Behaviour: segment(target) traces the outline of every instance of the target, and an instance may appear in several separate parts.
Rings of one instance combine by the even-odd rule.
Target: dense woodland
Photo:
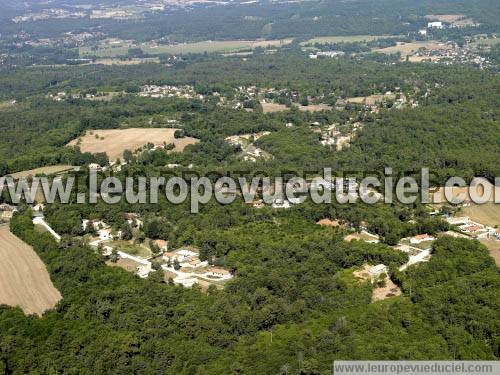
[[[218,230],[233,248],[227,260],[237,271],[238,276],[223,292],[210,289],[207,294],[151,280],[140,280],[119,269],[107,267],[94,252],[78,241],[64,241],[58,246],[49,236],[35,232],[28,212],[16,216],[11,224],[12,231],[34,247],[48,266],[52,277],[64,298],[55,311],[49,312],[41,319],[25,317],[19,309],[0,308],[0,331],[1,367],[6,373],[31,371],[77,373],[232,373],[297,373],[308,374],[329,373],[334,358],[419,359],[493,359],[499,356],[498,290],[500,281],[498,271],[486,249],[478,243],[460,239],[444,238],[435,243],[431,261],[404,275],[396,273],[392,276],[406,290],[403,297],[374,304],[370,303],[370,284],[354,280],[348,268],[367,262],[382,262],[396,266],[404,262],[404,255],[382,245],[343,242],[337,231],[308,224],[302,215],[291,215],[276,231],[275,224],[265,220],[252,220],[252,224],[236,229]]]

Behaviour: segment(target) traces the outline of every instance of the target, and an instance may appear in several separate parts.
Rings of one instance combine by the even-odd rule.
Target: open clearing
[[[463,207],[460,216],[468,216],[472,220],[476,222],[494,227],[496,226],[500,226],[500,205],[493,202],[489,202],[480,205],[472,203],[469,207]]]
[[[301,45],[309,45],[317,43],[323,44],[326,43],[336,43],[363,42],[363,41],[367,42],[379,39],[388,38],[398,37],[399,36],[389,35],[374,36],[372,35],[354,35],[352,36],[329,36],[319,37],[313,38],[301,43]]]
[[[59,173],[72,170],[75,168],[69,165],[56,165],[54,166],[49,166],[37,168],[35,169],[18,172],[11,175],[14,179],[26,178],[30,176],[36,177],[34,176],[41,174],[50,175]]]
[[[268,103],[262,102],[260,103],[262,107],[263,113],[267,113],[280,112],[285,111],[289,109],[286,105],[275,103]]]
[[[179,129],[161,128],[129,128],[127,129],[111,129],[95,130],[86,132],[84,136],[71,141],[68,145],[72,146],[79,145],[82,152],[88,152],[93,153],[106,152],[110,160],[115,160],[122,157],[124,150],[128,149],[134,151],[149,143],[158,144],[163,144],[163,142],[169,144],[173,143],[175,147],[174,151],[182,152],[187,145],[198,143],[197,139],[189,137],[178,139],[174,139],[174,132]]]
[[[160,45],[148,43],[136,44],[126,41],[115,41],[111,42],[105,41],[99,45],[97,51],[93,51],[90,47],[84,47],[80,48],[80,56],[97,56],[103,58],[108,58],[127,55],[130,48],[140,48],[144,53],[152,55],[167,54],[177,54],[223,52],[234,52],[253,49],[259,47],[265,48],[270,47],[279,47],[291,43],[292,39],[281,39],[279,40],[240,40],[218,41],[206,41],[190,43],[170,45]]]
[[[10,232],[8,226],[0,226],[0,304],[4,304],[12,306],[20,306],[26,314],[36,314],[40,315],[45,311],[54,307],[62,297],[51,281],[45,266],[33,249]]]
[[[328,111],[332,110],[332,107],[327,104],[311,104],[307,106],[306,106],[299,105],[298,108],[300,111],[306,112],[308,111],[312,112],[323,111]]]
[[[446,50],[451,49],[451,46],[433,41],[426,41],[424,42],[414,42],[408,43],[398,42],[396,46],[387,47],[387,48],[376,49],[373,51],[388,54],[393,54],[400,53],[403,60],[407,56],[412,55],[422,48],[431,51]]]

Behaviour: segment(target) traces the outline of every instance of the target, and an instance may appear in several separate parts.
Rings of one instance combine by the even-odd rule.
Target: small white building
[[[379,264],[379,265],[374,266],[369,269],[369,273],[372,279],[377,279],[380,275],[384,274],[382,273],[388,274],[388,268],[387,266],[383,264]]]
[[[443,29],[444,27],[442,22],[440,21],[434,21],[432,22],[428,22],[428,23],[427,27],[431,29]]]

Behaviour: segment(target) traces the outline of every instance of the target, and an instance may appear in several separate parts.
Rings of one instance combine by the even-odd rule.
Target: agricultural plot
[[[285,111],[289,109],[288,107],[282,104],[276,103],[268,103],[262,102],[260,103],[262,107],[263,113],[269,113],[280,112]]]
[[[303,112],[308,112],[306,111],[313,112],[324,111],[328,111],[332,110],[332,107],[327,104],[322,103],[320,104],[311,104],[307,106],[301,106],[303,105],[298,106],[298,109]]]
[[[174,138],[174,134],[177,129],[157,128],[130,128],[126,129],[110,129],[89,131],[85,135],[70,142],[70,146],[79,146],[82,152],[88,152],[92,153],[105,152],[111,161],[122,157],[124,149],[133,151],[149,143],[158,144],[163,144],[163,142],[169,144],[173,143],[175,147],[174,151],[183,151],[186,146],[197,143],[197,139],[189,137],[178,139]]]
[[[414,54],[420,50],[420,49],[424,49],[430,51],[448,50],[452,48],[451,46],[433,41],[427,41],[423,42],[416,42],[406,43],[400,42],[395,46],[373,50],[376,52],[387,54],[393,54],[400,53],[402,58],[403,59]]]
[[[363,42],[367,42],[379,39],[389,38],[394,37],[398,37],[393,35],[381,35],[377,36],[371,35],[354,35],[350,36],[326,36],[313,38],[301,43],[301,45],[311,45],[317,43],[321,44],[334,43],[344,43]]]
[[[50,175],[56,174],[72,170],[76,167],[68,165],[56,165],[54,166],[48,166],[14,173],[11,175],[14,179],[27,178],[30,176],[34,177],[41,174]]]
[[[11,306],[20,306],[26,314],[36,314],[41,315],[47,310],[53,308],[62,297],[51,281],[45,266],[32,248],[11,233],[8,226],[0,226],[0,304],[5,304]]]
[[[279,47],[291,43],[292,39],[282,39],[280,40],[239,40],[217,41],[207,41],[169,45],[163,45],[148,43],[134,44],[127,41],[113,42],[105,41],[98,46],[97,50],[94,50],[89,47],[82,47],[79,52],[81,57],[90,56],[97,56],[103,58],[109,58],[127,55],[130,48],[140,48],[144,53],[152,55],[169,54],[205,53],[222,52],[237,52],[243,50],[250,50],[259,47],[265,48],[272,47]]]
[[[493,202],[489,202],[480,205],[478,204],[472,204],[469,206],[462,208],[461,216],[468,216],[472,221],[494,227],[496,226],[500,226],[500,205]]]

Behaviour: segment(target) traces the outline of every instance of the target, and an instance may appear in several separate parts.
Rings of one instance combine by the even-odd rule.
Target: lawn
[[[120,240],[110,242],[105,244],[114,248],[119,251],[121,251],[130,255],[140,257],[146,259],[150,258],[152,254],[150,250],[146,247],[125,241],[121,240]]]

